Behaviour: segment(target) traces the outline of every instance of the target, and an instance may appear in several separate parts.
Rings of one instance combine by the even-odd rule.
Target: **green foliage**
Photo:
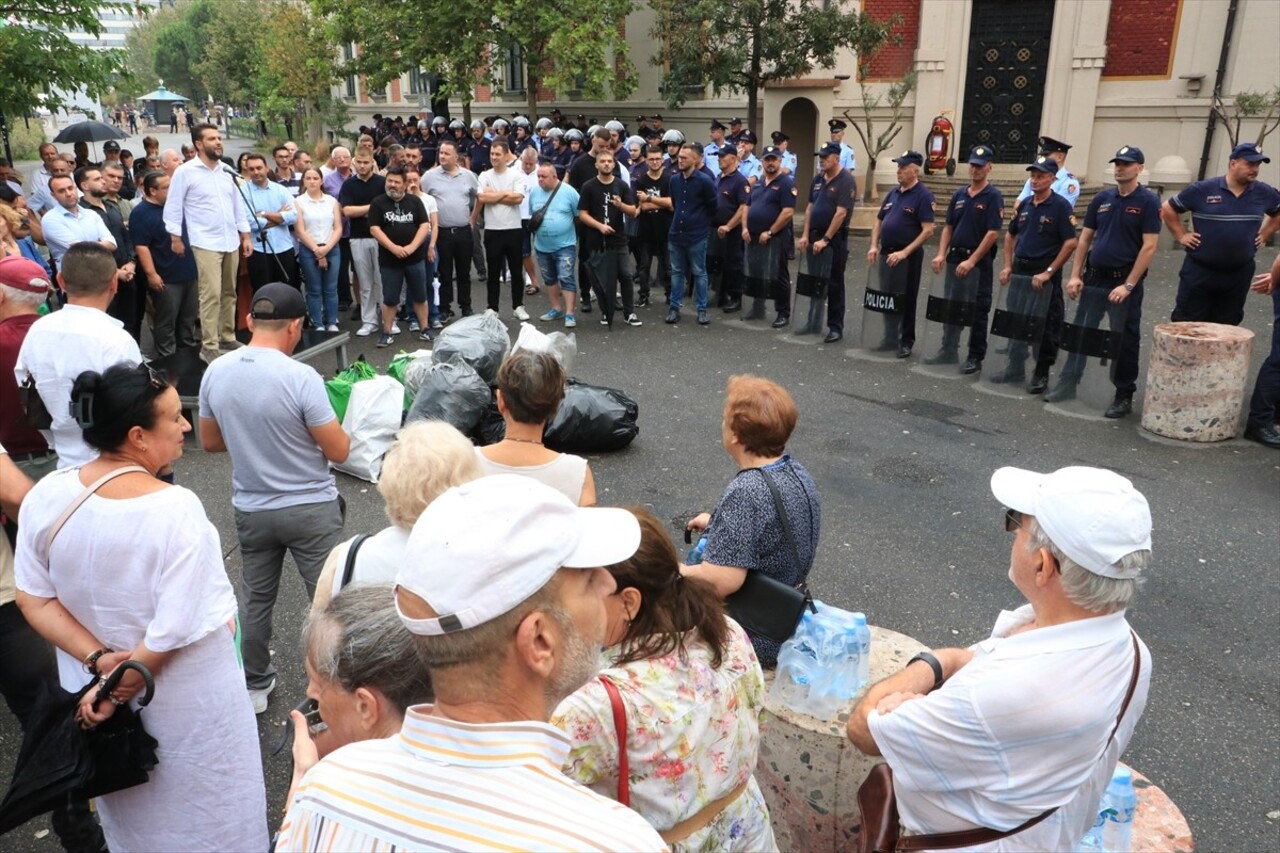
[[[42,123],[38,118],[32,118],[17,118],[10,120],[8,129],[10,146],[15,160],[31,160],[38,159],[38,147],[46,141]]]
[[[906,99],[915,88],[917,79],[914,71],[909,72],[901,79],[892,83],[884,93],[877,93],[870,82],[871,64],[878,52],[887,45],[900,43],[902,36],[894,30],[901,22],[900,16],[894,15],[884,20],[877,20],[864,15],[860,31],[850,44],[857,57],[861,101],[858,118],[845,111],[844,116],[860,138],[867,153],[867,178],[864,182],[864,202],[876,199],[875,171],[879,156],[892,144],[901,131]],[[889,109],[889,117],[877,133],[876,113],[883,105]]]
[[[223,0],[193,0],[181,8],[179,16],[160,26],[154,37],[152,64],[156,76],[164,81],[166,88],[196,102],[204,102],[209,90],[202,80],[198,67],[205,54],[209,26]]]
[[[61,108],[63,101],[57,92],[74,92],[84,86],[93,98],[104,94],[124,65],[124,52],[119,50],[101,51],[72,42],[66,33],[77,30],[96,36],[103,31],[98,15],[107,11],[131,12],[132,3],[121,0],[3,0],[0,4],[0,57],[4,58],[0,82],[0,111],[13,117],[31,114],[41,105],[51,110]]]
[[[1260,119],[1261,123],[1258,135],[1254,141],[1260,146],[1268,135],[1280,126],[1280,84],[1267,92],[1242,91],[1233,96],[1230,106],[1221,96],[1215,95],[1211,109],[1214,116],[1227,127],[1232,147],[1242,141],[1241,126],[1245,119]]]

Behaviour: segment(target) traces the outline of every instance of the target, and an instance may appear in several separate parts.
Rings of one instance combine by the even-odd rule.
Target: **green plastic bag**
[[[408,353],[402,351],[392,358],[387,370],[387,375],[397,380],[401,385],[405,385],[405,372],[408,366],[415,360],[416,354]],[[404,410],[408,411],[412,404],[413,400],[412,396],[406,386],[404,398]]]
[[[344,420],[353,385],[357,382],[376,376],[376,370],[361,356],[347,368],[339,372],[336,376],[325,383],[326,390],[339,422]]]

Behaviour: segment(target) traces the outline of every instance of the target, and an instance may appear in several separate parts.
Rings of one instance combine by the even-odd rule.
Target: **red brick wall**
[[[1182,0],[1112,0],[1107,36],[1108,46],[1106,61],[1103,72],[1103,77],[1169,77]]]
[[[870,64],[870,79],[899,79],[911,70],[919,38],[921,0],[864,0],[863,13],[878,21],[884,21],[895,15],[900,16],[900,22],[892,31],[902,38],[898,44],[887,45],[878,52]]]

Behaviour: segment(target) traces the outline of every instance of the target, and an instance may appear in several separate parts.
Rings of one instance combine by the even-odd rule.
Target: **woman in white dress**
[[[155,477],[182,454],[184,434],[189,431],[176,390],[148,367],[120,364],[105,371],[80,374],[70,400],[87,443],[101,452],[98,458],[80,468],[63,469],[39,481],[22,504],[16,566],[17,602],[28,623],[56,648],[62,688],[77,692],[95,675],[106,676],[126,658],[141,662],[155,675],[155,697],[142,715],[146,729],[158,742],[158,764],[147,783],[96,799],[106,839],[113,853],[147,850],[265,850],[268,843],[264,786],[257,729],[234,642],[235,597],[224,569],[218,535],[193,492]],[[78,714],[84,728],[98,724],[141,690],[141,679],[131,670],[108,702],[82,704]],[[90,487],[109,474],[116,474],[84,500],[49,541],[60,515]]]

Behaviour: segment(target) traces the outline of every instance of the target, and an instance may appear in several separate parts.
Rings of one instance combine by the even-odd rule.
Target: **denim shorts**
[[[565,292],[577,292],[576,274],[577,256],[577,248],[573,244],[550,252],[536,251],[540,273],[544,283],[548,285],[557,285]]]

